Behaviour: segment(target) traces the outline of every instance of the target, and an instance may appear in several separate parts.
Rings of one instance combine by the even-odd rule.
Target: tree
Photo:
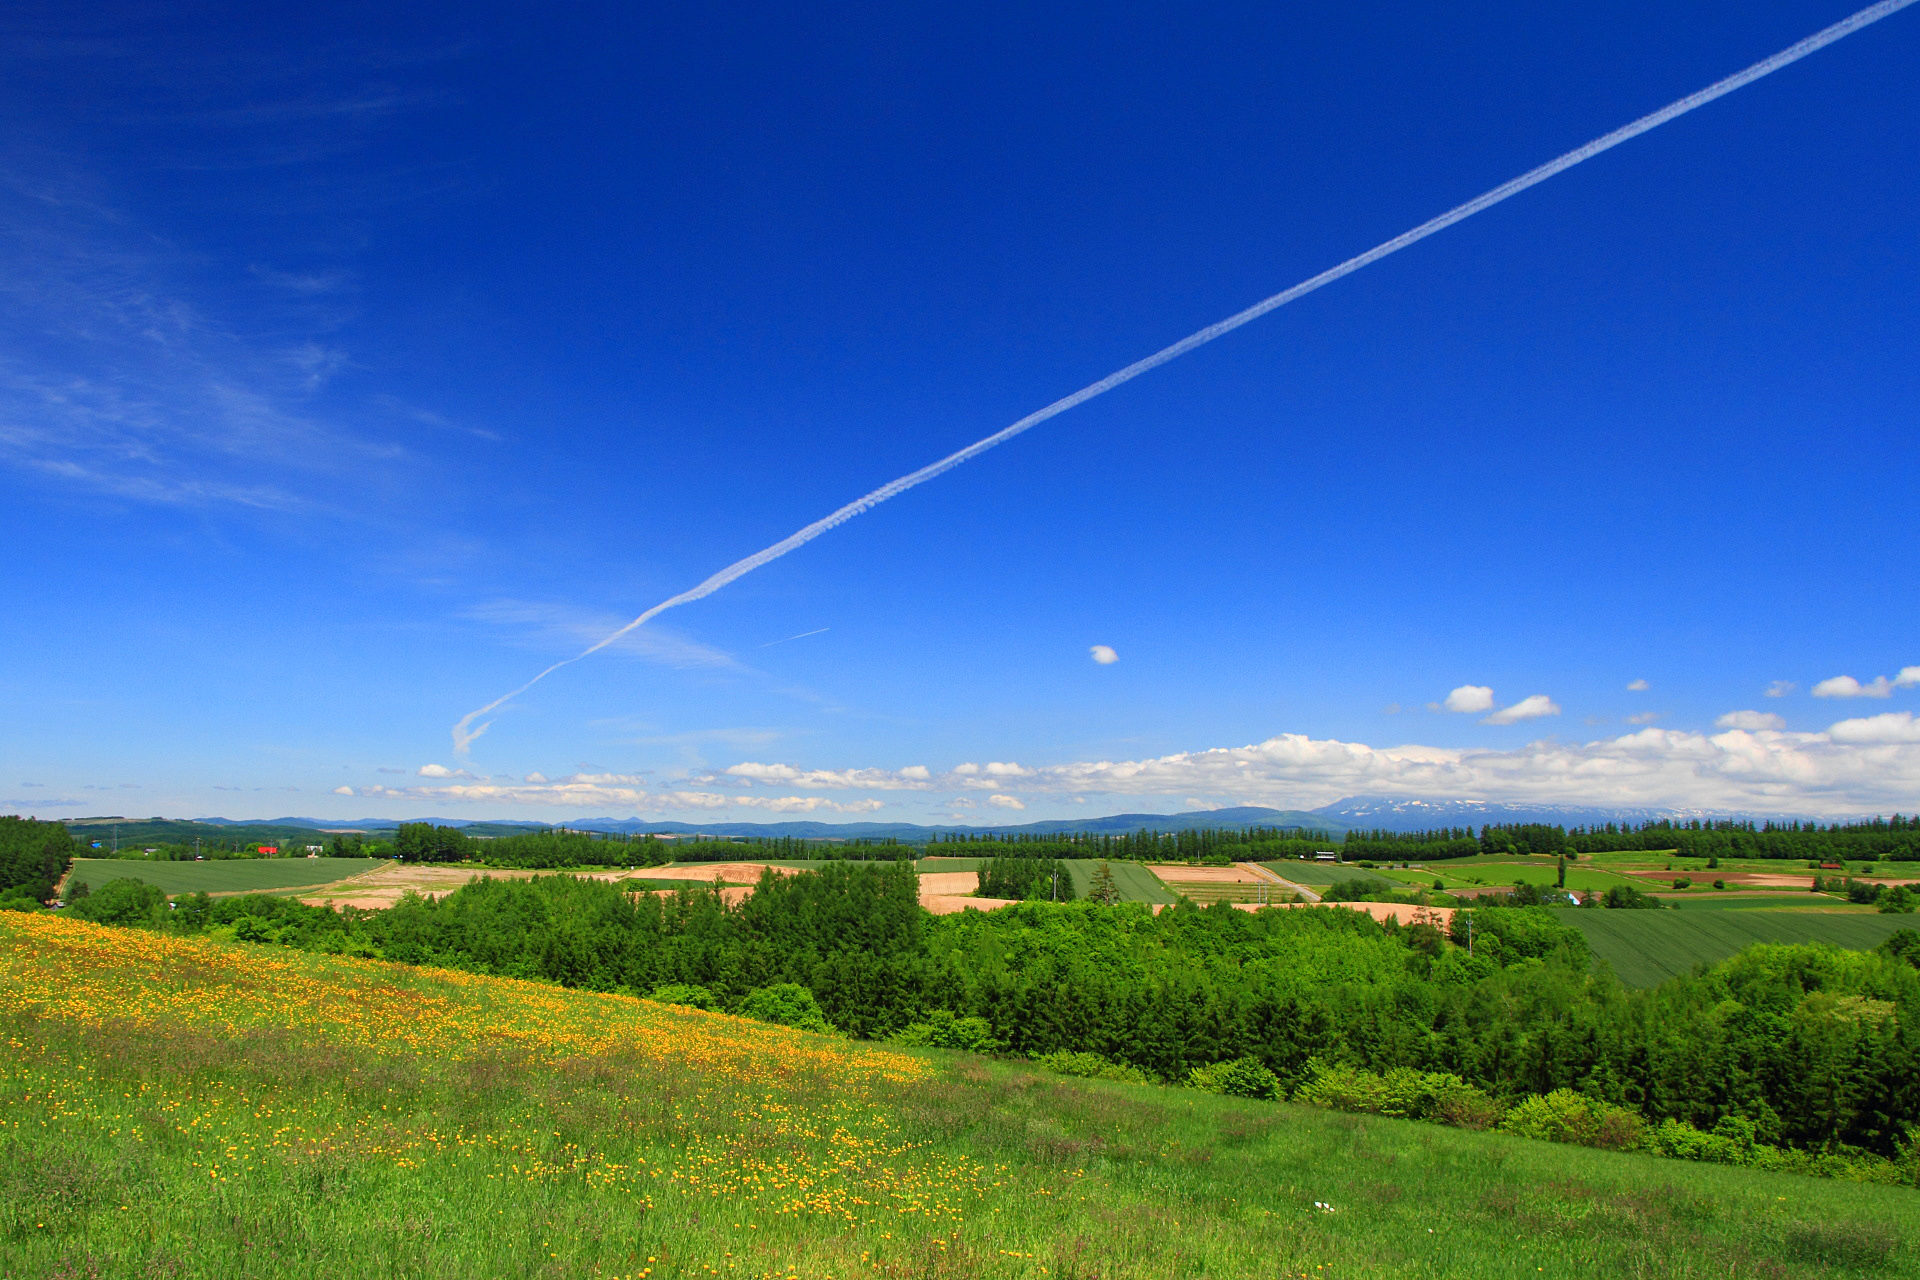
[[[830,1032],[834,1029],[828,1024],[812,992],[796,983],[786,982],[755,990],[749,993],[739,1006],[738,1013],[747,1018],[814,1032]]]
[[[119,925],[153,925],[166,910],[167,898],[163,891],[134,878],[112,879],[89,895],[73,903],[69,909],[76,917],[102,924]]]
[[[53,887],[66,872],[76,851],[74,841],[64,824],[14,816],[0,816],[0,891],[24,885],[34,897],[43,900],[52,896]]]
[[[1115,905],[1119,900],[1119,891],[1109,863],[1103,859],[1093,876],[1089,888],[1089,899],[1102,905]]]

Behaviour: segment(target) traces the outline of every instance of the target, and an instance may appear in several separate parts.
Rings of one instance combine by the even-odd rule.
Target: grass
[[[1561,1280],[1615,1277],[1825,1277],[1913,1275],[1920,1266],[1920,1193],[1667,1161],[1174,1090],[1047,1076],[1021,1064],[849,1043],[631,999],[370,962],[110,931],[59,917],[15,916],[0,928],[0,1252],[7,1277],[500,1277],[981,1277],[1032,1280],[1383,1277]]]
[[[212,893],[263,892],[328,884],[381,866],[383,860],[327,857],[303,858],[211,859],[202,862],[150,861],[135,859],[74,859],[67,884],[69,893],[74,885],[85,882],[93,890],[114,879],[137,878],[170,894],[202,892]]]
[[[1107,863],[1122,902],[1169,903],[1178,902],[1179,897],[1142,864],[1114,861]],[[1062,865],[1072,879],[1076,896],[1083,899],[1090,896],[1093,879],[1101,864],[1099,860],[1087,859],[1063,860]]]
[[[1316,863],[1302,860],[1279,860],[1259,864],[1283,878],[1306,886],[1326,886],[1349,880],[1376,881],[1388,886],[1394,883],[1382,874],[1347,864]],[[1430,887],[1430,876],[1427,882]]]
[[[1683,910],[1782,911],[1813,911],[1848,915],[1877,914],[1877,909],[1871,905],[1852,904],[1842,898],[1825,894],[1730,888],[1724,892],[1696,882],[1695,888],[1687,891],[1664,891],[1656,894],[1662,901]]]
[[[1595,910],[1572,908],[1556,911],[1556,919],[1582,929],[1596,958],[1608,961],[1621,981],[1632,986],[1650,986],[1692,970],[1697,963],[1718,963],[1755,942],[1782,943],[1821,942],[1854,949],[1869,949],[1900,928],[1920,928],[1920,917],[1843,911],[1817,912],[1794,910],[1700,910],[1690,902],[1680,910]]]

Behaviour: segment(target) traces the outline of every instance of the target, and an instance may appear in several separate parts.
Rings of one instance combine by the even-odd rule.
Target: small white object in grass
[[[1090,647],[1090,654],[1094,662],[1101,665],[1110,665],[1118,661],[1118,655],[1115,649],[1107,645],[1097,644]]]

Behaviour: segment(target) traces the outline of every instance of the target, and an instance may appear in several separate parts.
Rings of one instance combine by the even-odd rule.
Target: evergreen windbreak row
[[[874,1039],[978,1018],[978,1043],[1022,1054],[1087,1053],[1172,1081],[1214,1064],[1252,1059],[1291,1091],[1328,1064],[1452,1073],[1502,1099],[1566,1090],[1709,1131],[1725,1119],[1749,1125],[1760,1140],[1814,1150],[1896,1153],[1920,1117],[1920,977],[1912,962],[1920,937],[1908,935],[1879,955],[1816,947],[1756,947],[1712,969],[1639,992],[1590,967],[1583,937],[1538,907],[1473,911],[1472,950],[1434,926],[1382,926],[1361,913],[1336,910],[1242,911],[1184,904],[1154,916],[1144,906],[1030,902],[998,910],[934,917],[918,906],[916,872],[904,863],[849,863],[806,874],[767,877],[737,905],[706,889],[654,895],[569,876],[477,881],[438,901],[411,897],[385,912],[334,911],[277,897],[179,898],[170,911],[157,889],[115,880],[73,909],[99,920],[192,931],[215,927],[241,939],[639,994],[702,988],[720,1008],[741,1009],[770,988],[797,983],[841,1031]]]
[[[1668,821],[1571,829],[1549,824],[1498,824],[1417,832],[1351,831],[1340,837],[1275,828],[1207,829],[1169,833],[965,838],[944,836],[925,846],[895,842],[833,843],[805,839],[668,841],[645,835],[619,836],[561,830],[486,840],[467,838],[456,828],[403,823],[394,852],[408,861],[456,861],[479,859],[500,866],[549,870],[584,865],[649,866],[673,862],[781,860],[905,861],[927,856],[1052,860],[1091,859],[1145,862],[1204,862],[1271,861],[1332,851],[1348,861],[1436,861],[1482,855],[1557,855],[1628,851],[1674,851],[1680,856],[1840,862],[1920,860],[1920,818],[1897,816],[1847,824]]]
[[[1896,816],[1852,823],[1758,823],[1740,820],[1662,820],[1640,824],[1566,828],[1549,824],[1494,824],[1414,832],[1350,831],[1341,836],[1290,828],[1203,829],[1170,833],[1033,835],[940,833],[927,845],[892,840],[835,842],[794,837],[755,839],[673,839],[557,828],[495,838],[475,837],[454,826],[401,823],[392,841],[333,833],[323,850],[331,856],[396,857],[407,862],[482,862],[501,867],[553,870],[592,866],[645,867],[680,862],[753,861],[905,861],[927,856],[961,856],[988,859],[1093,859],[1142,862],[1203,862],[1268,861],[1332,851],[1348,861],[1437,861],[1471,856],[1655,851],[1701,858],[1751,858],[1824,862],[1920,860],[1920,818]],[[61,824],[0,817],[0,893],[12,886],[53,885],[79,850]],[[260,856],[253,848],[175,844],[160,845],[156,856],[180,860]],[[1026,897],[1045,895],[1007,893],[989,896]]]

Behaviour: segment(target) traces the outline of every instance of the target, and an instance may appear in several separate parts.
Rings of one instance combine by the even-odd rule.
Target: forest
[[[1112,1069],[1172,1081],[1240,1062],[1289,1093],[1338,1069],[1368,1073],[1444,1073],[1497,1100],[1567,1091],[1654,1122],[1675,1121],[1707,1133],[1733,1125],[1759,1142],[1811,1151],[1897,1154],[1920,1110],[1920,935],[1898,934],[1879,954],[1802,946],[1765,946],[1658,988],[1632,991],[1590,963],[1582,935],[1542,908],[1503,907],[1456,913],[1452,935],[1430,924],[1384,925],[1351,911],[1247,911],[1182,904],[1155,916],[1141,906],[1029,901],[996,911],[934,916],[920,908],[911,864],[850,861],[805,874],[764,876],[756,892],[734,905],[703,889],[649,895],[562,874],[510,881],[480,879],[439,900],[410,897],[386,912],[335,911],[273,896],[175,899],[134,881],[115,881],[71,907],[83,918],[518,977],[746,1012],[771,1000],[804,1007],[842,1033],[1030,1055],[1083,1055]]]

